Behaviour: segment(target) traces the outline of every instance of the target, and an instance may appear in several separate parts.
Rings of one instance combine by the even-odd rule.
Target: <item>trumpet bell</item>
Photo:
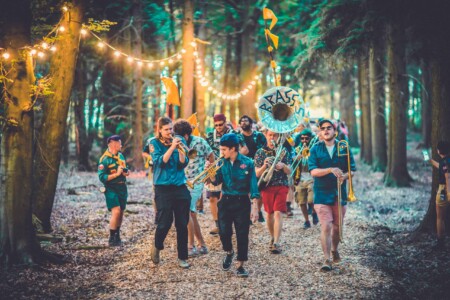
[[[274,132],[281,133],[287,133],[293,131],[304,118],[305,114],[305,105],[303,99],[294,89],[283,86],[277,86],[268,90],[259,98],[258,105],[258,116],[265,127]]]

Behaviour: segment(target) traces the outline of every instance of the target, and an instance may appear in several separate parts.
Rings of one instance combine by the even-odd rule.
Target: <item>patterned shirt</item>
[[[206,161],[209,156],[212,152],[211,148],[204,138],[196,136],[191,136],[191,140],[188,146],[191,149],[195,149],[197,152],[197,156],[189,161],[189,163],[185,170],[186,177],[188,181],[191,181],[204,170]]]
[[[217,159],[220,155],[220,140],[223,135],[227,133],[236,133],[239,139],[239,144],[241,147],[246,145],[245,144],[242,135],[236,132],[228,126],[227,129],[223,134],[218,134],[216,130],[214,129],[213,131],[208,133],[207,136],[206,140],[210,146],[214,153]]]
[[[263,166],[264,160],[268,157],[275,156],[275,149],[271,149],[266,146],[256,152],[254,161],[255,163],[255,167],[259,168]],[[287,174],[282,171],[284,170],[275,170],[269,183],[266,187],[273,186],[289,186]],[[286,150],[286,154],[281,161],[283,163],[289,166],[292,164],[292,159],[290,153]]]

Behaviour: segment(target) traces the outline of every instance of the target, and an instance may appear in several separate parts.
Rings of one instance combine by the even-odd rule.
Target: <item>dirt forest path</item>
[[[213,223],[210,217],[208,202],[205,201],[206,214],[198,216],[210,253],[190,259],[191,266],[190,270],[181,270],[176,263],[176,249],[175,230],[171,230],[166,240],[166,248],[162,253],[162,261],[159,266],[154,266],[150,260],[150,247],[154,232],[151,184],[143,175],[130,178],[129,195],[130,204],[122,227],[124,246],[120,248],[107,248],[107,227],[109,215],[106,210],[103,197],[95,186],[98,182],[95,174],[72,172],[61,173],[53,219],[55,234],[63,237],[63,242],[42,245],[47,249],[64,255],[68,263],[61,265],[45,265],[30,269],[14,268],[7,273],[0,272],[0,287],[3,297],[11,299],[57,299],[61,298],[94,299],[445,299],[450,285],[449,252],[437,253],[430,250],[433,238],[423,236],[413,243],[407,243],[407,232],[416,226],[425,213],[430,190],[431,174],[428,167],[421,162],[420,153],[410,144],[409,169],[415,181],[412,188],[385,188],[381,183],[383,173],[372,173],[367,166],[358,163],[358,171],[354,184],[359,201],[350,205],[345,219],[344,242],[340,249],[343,261],[330,273],[320,273],[319,268],[323,260],[319,242],[319,225],[307,230],[302,229],[303,221],[299,208],[295,205],[294,218],[285,219],[282,243],[283,253],[279,255],[270,254],[268,250],[269,236],[265,224],[258,223],[251,227],[248,269],[251,275],[246,279],[237,278],[233,271],[225,272],[220,269],[223,255],[219,238],[207,234]]]

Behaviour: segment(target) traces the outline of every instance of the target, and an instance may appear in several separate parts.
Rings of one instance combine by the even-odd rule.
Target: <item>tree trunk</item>
[[[385,108],[384,76],[381,60],[382,54],[377,46],[372,46],[369,51],[369,70],[370,90],[371,112],[371,121],[372,129],[371,133],[372,143],[372,169],[375,171],[379,171],[384,172],[387,164],[387,148],[386,131]]]
[[[356,117],[355,112],[355,92],[354,83],[353,68],[349,67],[344,69],[341,73],[340,80],[340,106],[341,120],[343,120],[347,126],[349,134],[348,133],[349,142],[351,147],[359,147],[357,127]]]
[[[195,97],[196,103],[195,103],[197,115],[198,124],[200,133],[203,134],[205,133],[206,114],[205,111],[205,94],[206,90],[204,86],[202,86],[197,78],[195,85]],[[201,43],[197,43],[198,56],[200,64],[202,64],[205,62],[205,56],[206,52],[205,45]],[[198,35],[199,39],[206,40],[207,32],[206,24],[202,23],[199,28]],[[203,5],[202,12],[203,12],[202,19],[207,19],[207,2],[205,1]],[[202,67],[203,72],[202,75],[204,75],[205,66],[203,64]]]
[[[407,105],[408,103],[406,73],[404,33],[396,24],[387,24],[387,58],[388,74],[387,74],[389,89],[390,107],[389,124],[388,167],[386,170],[384,181],[387,186],[408,186],[411,180],[407,168],[406,140],[407,128]]]
[[[359,62],[359,76],[360,106],[361,114],[360,118],[361,130],[361,157],[364,162],[368,164],[372,164],[372,142],[371,135],[372,131],[371,126],[371,117],[370,96],[369,81],[368,66],[368,62],[366,58],[362,57]]]
[[[430,94],[432,113],[432,131],[431,135],[432,155],[435,160],[441,160],[437,155],[436,145],[440,140],[450,142],[450,100],[450,62],[448,62],[448,57],[439,57],[439,53],[446,56],[448,50],[444,51],[445,47],[441,47],[431,59],[431,96]],[[432,188],[428,210],[418,229],[421,232],[435,232],[436,228],[436,207],[435,200],[438,184],[438,170],[433,167],[433,173]],[[448,230],[450,221],[450,214],[447,214],[445,222]]]
[[[8,264],[12,263],[29,264],[33,263],[37,245],[33,243],[34,235],[31,210],[32,173],[33,113],[31,95],[31,86],[34,82],[34,78],[32,57],[24,47],[30,45],[31,19],[30,0],[19,0],[11,2],[2,8],[4,27],[3,45],[10,46],[7,50],[11,56],[10,60],[15,60],[14,65],[8,76],[11,81],[4,81],[3,97],[5,108],[5,126],[2,134],[0,146],[0,261]],[[5,63],[6,68],[13,66]]]
[[[427,148],[431,148],[431,144],[432,116],[431,118],[432,110],[431,99],[430,95],[431,93],[431,79],[430,66],[422,60],[421,64],[422,76],[421,80],[422,82],[422,92],[421,96],[422,108],[421,112],[422,122],[422,131],[423,147]]]
[[[131,164],[134,170],[140,171],[144,168],[142,156],[143,136],[143,108],[142,91],[143,93],[142,67],[136,66],[133,73],[133,92],[134,110],[133,117],[132,152],[132,160]],[[134,22],[135,32],[137,36],[133,39],[131,41],[134,57],[142,58],[142,39],[141,35],[142,29],[142,1],[138,0],[134,0],[133,3],[132,14]]]
[[[75,81],[74,85],[76,88],[74,95],[74,111],[76,127],[76,136],[78,164],[78,170],[85,171],[92,171],[89,160],[89,152],[90,148],[88,134],[87,124],[85,110],[86,100],[88,97],[87,88],[88,84],[86,74],[89,72],[85,63],[83,59],[80,59],[78,66],[76,70]]]
[[[242,24],[241,28],[242,32],[239,37],[241,40],[241,61],[245,63],[240,65],[240,68],[241,90],[245,89],[253,81],[257,71],[256,60],[256,53],[255,40],[257,36],[256,31],[257,25],[257,21],[260,17],[261,13],[259,9],[255,8],[251,1],[247,0],[242,3],[243,15],[241,16]],[[255,104],[257,100],[256,97],[256,85],[253,88],[249,89],[248,93],[242,96],[239,102],[239,112],[240,116],[247,115],[254,119],[256,119],[257,114]]]
[[[184,5],[183,14],[184,12],[183,21],[183,47],[187,52],[183,55],[182,68],[182,85],[181,106],[181,110],[180,117],[185,119],[192,115],[193,109],[194,85],[194,48],[190,45],[194,40],[194,26],[193,19],[194,5],[192,0],[185,0]]]
[[[65,131],[71,91],[78,52],[79,42],[79,33],[81,28],[83,12],[83,1],[73,1],[73,6],[68,13],[65,14],[62,20],[61,25],[65,27],[66,31],[60,33],[56,46],[58,50],[52,56],[50,60],[50,75],[52,79],[51,89],[54,93],[46,98],[42,105],[43,113],[42,126],[37,137],[37,146],[35,158],[34,185],[33,193],[34,213],[42,223],[45,231],[51,231],[50,217],[53,205],[61,157],[61,153],[63,137]]]

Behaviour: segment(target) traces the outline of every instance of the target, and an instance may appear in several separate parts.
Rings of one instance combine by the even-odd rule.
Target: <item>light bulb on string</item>
[[[6,60],[10,58],[10,54],[8,52],[4,52],[2,55],[2,57]]]
[[[184,47],[181,51],[183,54],[186,53],[186,49],[185,51]]]
[[[170,65],[171,64],[173,63],[173,59],[169,59],[168,61]]]
[[[44,41],[41,45],[41,46],[43,49],[47,49],[48,48],[48,44],[45,42]]]
[[[198,52],[196,51],[194,51],[193,54],[196,58],[198,56]]]
[[[153,68],[153,63],[149,63],[146,65],[150,68]]]
[[[35,55],[37,52],[37,50],[36,49],[32,49],[30,52],[31,55]]]
[[[55,52],[57,50],[56,46],[52,46],[51,48],[50,46],[50,51]]]
[[[121,53],[120,52],[116,50],[115,52],[114,50],[114,56],[116,57],[120,57]]]
[[[197,45],[195,41],[193,41],[190,43],[192,47],[195,47]]]
[[[37,55],[39,58],[42,58],[46,55],[42,52],[38,52]]]
[[[87,32],[88,33],[86,29],[82,28],[80,31],[81,35],[85,36],[86,34],[87,36]]]
[[[131,57],[127,57],[127,61],[128,63],[132,63],[133,62],[133,58]]]
[[[60,32],[64,32],[65,31],[65,27],[61,25],[58,29]]]
[[[164,66],[165,64],[165,62],[164,61],[160,61],[159,65],[160,63],[160,66]]]
[[[63,6],[62,9],[65,13],[66,12],[68,11],[68,7],[67,6]]]
[[[104,49],[105,45],[103,42],[99,42],[97,45],[98,47],[102,49],[103,47]]]
[[[137,61],[137,63],[138,67],[142,67],[143,63],[142,61]]]
[[[180,60],[182,57],[181,53],[180,55],[179,53],[177,56],[177,60],[178,58]]]

